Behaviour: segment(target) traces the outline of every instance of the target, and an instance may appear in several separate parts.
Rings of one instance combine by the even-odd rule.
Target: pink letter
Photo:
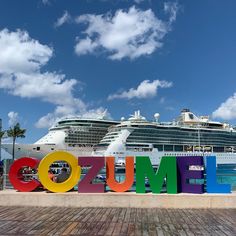
[[[78,185],[78,192],[81,193],[103,193],[105,190],[105,184],[101,183],[99,183],[93,184],[92,182],[94,178],[98,175],[99,171],[103,168],[105,164],[105,160],[104,157],[79,157],[78,160],[78,164],[82,167],[86,167],[91,166],[91,167],[88,171],[88,172],[82,179]]]

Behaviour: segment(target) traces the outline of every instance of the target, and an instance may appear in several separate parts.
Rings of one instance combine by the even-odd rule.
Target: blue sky
[[[70,0],[38,0],[26,1],[2,0],[0,4],[0,97],[1,105],[0,116],[3,120],[3,128],[6,129],[17,120],[27,129],[26,138],[20,142],[33,143],[47,132],[47,128],[58,118],[70,115],[77,115],[95,116],[102,113],[106,108],[111,118],[119,120],[122,116],[127,117],[139,108],[142,114],[151,120],[154,113],[159,112],[161,121],[170,121],[177,116],[182,108],[189,108],[198,115],[211,115],[213,119],[236,124],[236,30],[235,26],[236,18],[236,0],[222,1],[209,0],[189,1],[131,0]]]

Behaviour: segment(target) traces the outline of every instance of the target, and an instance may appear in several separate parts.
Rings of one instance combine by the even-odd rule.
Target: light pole
[[[198,145],[200,150],[200,144],[201,146],[200,139],[200,124],[198,124]]]
[[[1,150],[2,140],[2,136],[0,139],[0,163],[2,159],[1,156],[2,158],[1,152],[2,154]],[[2,132],[2,119],[0,119],[0,132]]]

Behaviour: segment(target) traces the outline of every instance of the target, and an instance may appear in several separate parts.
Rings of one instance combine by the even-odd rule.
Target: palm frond
[[[13,148],[12,155],[14,161],[15,158],[15,144],[16,140],[19,136],[19,138],[24,138],[25,136],[26,129],[21,129],[20,124],[18,123],[14,126],[9,128],[9,130],[7,130],[7,134],[9,138],[10,136],[13,140]]]
[[[8,129],[10,130],[7,130],[7,133],[8,137],[16,138],[21,137],[19,138],[24,138],[25,136],[26,129],[21,129],[20,125],[18,122],[16,125]]]

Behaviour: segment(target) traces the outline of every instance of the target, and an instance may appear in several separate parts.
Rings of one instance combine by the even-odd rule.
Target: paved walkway
[[[232,235],[236,236],[236,209],[208,209],[204,210],[180,209],[146,209],[124,208],[69,208],[29,207],[0,207],[0,235],[90,235],[144,235],[212,235],[217,236]]]

